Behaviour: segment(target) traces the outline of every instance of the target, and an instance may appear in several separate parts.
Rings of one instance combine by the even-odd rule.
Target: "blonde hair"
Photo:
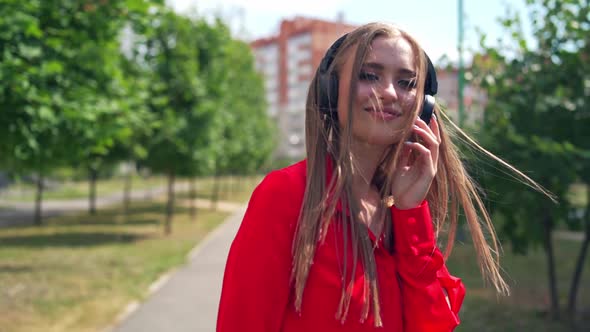
[[[352,139],[351,131],[353,114],[352,110],[359,73],[371,44],[376,37],[404,38],[411,45],[415,59],[418,84],[416,100],[413,106],[413,116],[406,117],[407,124],[403,133],[404,139],[411,136],[411,125],[422,106],[423,94],[426,76],[426,59],[415,39],[402,30],[392,25],[383,23],[369,23],[350,32],[336,53],[328,72],[339,73],[347,57],[354,56],[347,109],[348,113],[347,125],[341,128],[335,118],[320,112],[318,105],[320,92],[319,79],[317,72],[310,85],[306,103],[306,128],[307,175],[304,198],[293,244],[293,263],[291,281],[294,288],[294,304],[297,311],[301,311],[303,293],[318,243],[323,241],[335,212],[337,203],[341,202],[343,211],[351,211],[340,214],[344,249],[350,238],[352,249],[352,273],[347,275],[348,250],[343,250],[342,295],[335,316],[343,322],[346,318],[350,306],[353,281],[359,256],[363,267],[365,300],[361,316],[362,321],[367,319],[370,305],[373,310],[375,326],[382,326],[377,273],[372,244],[365,225],[354,220],[360,210],[352,194],[352,180],[353,160],[350,150]],[[501,294],[509,294],[509,288],[501,275],[499,260],[499,245],[492,223],[479,194],[477,186],[467,173],[445,124],[449,124],[474,147],[506,166],[534,188],[547,194],[545,190],[528,177],[478,145],[456,126],[452,122],[437,104],[434,111],[441,117],[439,123],[441,139],[437,173],[426,198],[430,206],[436,239],[443,230],[447,233],[445,257],[449,256],[453,247],[460,209],[464,213],[476,252],[482,276]],[[390,193],[391,174],[388,170],[395,169],[401,149],[399,144],[395,144],[387,151],[372,180],[380,190],[383,199]],[[332,176],[328,184],[326,175],[327,162],[332,164]],[[488,244],[485,233],[490,237]]]

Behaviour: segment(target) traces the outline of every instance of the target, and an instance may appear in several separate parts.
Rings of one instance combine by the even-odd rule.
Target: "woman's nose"
[[[397,101],[398,98],[396,88],[395,90],[394,82],[390,81],[386,81],[388,82],[383,82],[380,93],[380,97],[382,100],[386,102],[391,101]]]

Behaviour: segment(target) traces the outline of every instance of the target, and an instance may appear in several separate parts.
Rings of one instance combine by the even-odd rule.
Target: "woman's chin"
[[[401,135],[393,135],[395,136],[384,134],[381,135],[377,134],[372,134],[374,135],[369,135],[360,139],[357,138],[357,141],[362,145],[368,148],[375,148],[380,147],[385,148],[397,144],[401,141]]]

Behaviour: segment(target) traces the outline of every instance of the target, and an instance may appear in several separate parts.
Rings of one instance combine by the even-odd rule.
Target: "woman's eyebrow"
[[[367,62],[363,64],[363,67],[367,67],[371,69],[382,70],[385,68],[382,64],[374,62]]]
[[[377,70],[383,70],[386,68],[383,64],[375,62],[365,62],[362,67]],[[399,75],[408,76],[416,76],[416,72],[410,69],[405,68],[401,68],[397,70],[397,74]]]
[[[406,76],[405,75],[414,77],[416,76],[416,72],[412,70],[404,68],[400,68],[398,71],[398,74],[402,75]]]

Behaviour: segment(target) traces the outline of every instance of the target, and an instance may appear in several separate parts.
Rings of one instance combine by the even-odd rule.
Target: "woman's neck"
[[[372,181],[378,166],[381,160],[386,148],[382,146],[369,145],[365,143],[353,142],[351,147],[353,168],[352,171],[352,191],[355,196],[361,199],[368,196],[372,192],[377,190]]]
[[[373,178],[379,164],[385,151],[385,147],[370,145],[363,143],[355,143],[351,148],[353,161],[352,180],[352,193],[357,202],[360,209],[358,217],[362,223],[363,223],[377,236],[383,232],[383,221],[381,197],[379,190],[373,183]]]

